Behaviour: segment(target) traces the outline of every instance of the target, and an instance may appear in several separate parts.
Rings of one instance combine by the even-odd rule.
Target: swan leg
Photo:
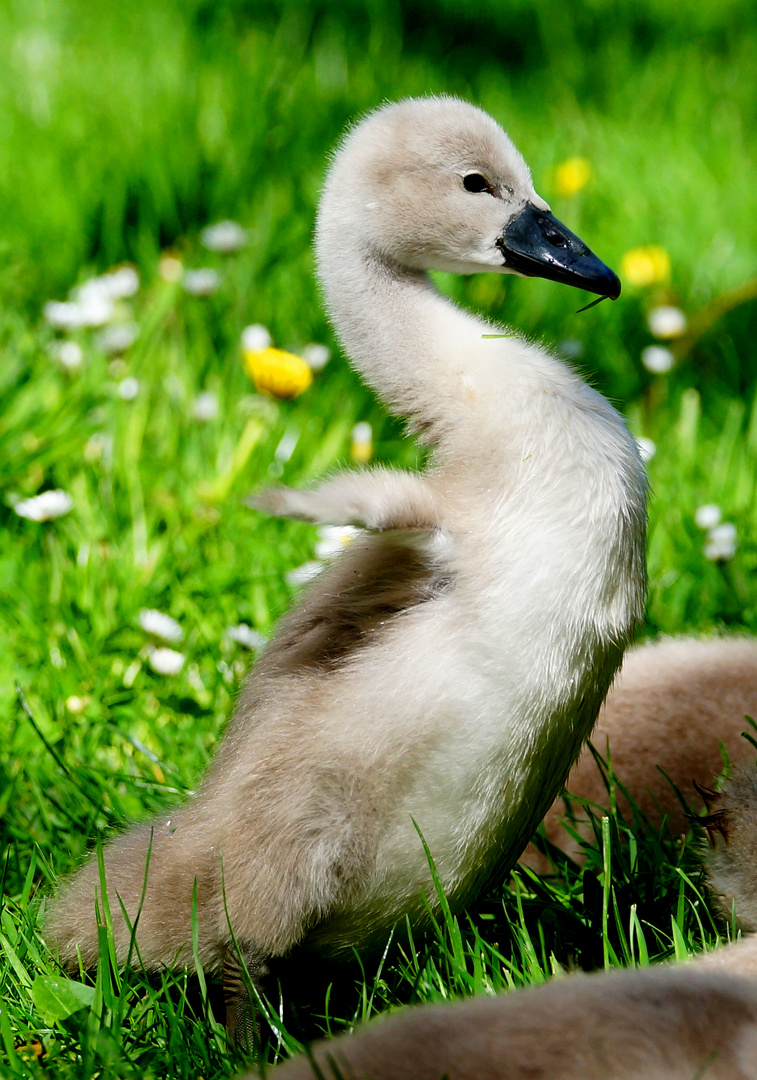
[[[312,490],[304,491],[284,487],[267,489],[247,500],[247,504],[273,516],[294,518],[319,524],[348,525],[379,531],[395,529],[433,529],[441,524],[435,491],[422,476],[403,471],[378,468],[373,470],[339,474]]]
[[[226,1029],[230,1038],[243,1049],[251,1051],[260,1042],[260,1025],[255,1008],[250,983],[259,993],[263,992],[264,980],[269,970],[259,949],[249,942],[231,942],[226,947],[223,960],[223,986],[226,1011]]]

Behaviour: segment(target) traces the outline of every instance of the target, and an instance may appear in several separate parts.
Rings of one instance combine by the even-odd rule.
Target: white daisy
[[[263,647],[267,643],[267,638],[246,624],[242,623],[228,628],[226,632],[230,639],[250,650],[257,650]]]
[[[329,348],[323,344],[311,343],[302,348],[301,356],[313,371],[319,371],[323,369],[331,358],[331,352]]]
[[[353,442],[362,443],[368,443],[372,441],[372,428],[369,422],[358,422],[352,429],[351,437]]]
[[[722,519],[722,513],[720,507],[715,504],[706,504],[698,508],[695,512],[695,523],[700,529],[707,530],[711,530],[718,526]]]
[[[724,522],[709,530],[704,551],[705,557],[711,561],[726,561],[734,558],[737,548],[737,530],[735,524]]]
[[[209,250],[224,254],[236,252],[246,245],[248,238],[247,231],[236,222],[229,220],[224,220],[208,226],[202,230],[200,237],[201,243]]]
[[[194,419],[200,422],[207,422],[217,419],[219,412],[219,405],[217,397],[212,391],[203,391],[195,399],[192,405],[192,412]]]
[[[653,308],[648,312],[647,320],[650,331],[656,338],[667,339],[679,337],[685,332],[687,325],[686,315],[678,307],[667,305],[662,305]]]
[[[651,372],[657,374],[663,374],[669,372],[674,365],[675,359],[674,354],[668,349],[662,346],[658,346],[653,345],[645,348],[641,354],[641,361],[644,367]]]
[[[69,494],[61,489],[55,489],[46,491],[36,496],[16,503],[14,510],[20,516],[29,520],[40,522],[56,519],[68,513],[73,508],[73,499]]]
[[[141,627],[145,632],[170,644],[175,644],[181,641],[184,635],[182,628],[178,622],[167,614],[155,609],[140,609],[138,620]]]
[[[181,670],[186,659],[184,654],[169,648],[162,647],[152,649],[148,656],[148,661],[152,669],[158,674],[168,676],[172,676],[178,674]]]
[[[48,301],[43,308],[43,316],[53,329],[64,331],[69,331],[83,326],[81,309],[79,305],[73,302]]]
[[[125,352],[135,341],[139,333],[139,326],[134,322],[127,323],[116,323],[105,327],[96,337],[96,344],[99,349],[108,355],[115,355]]]
[[[217,291],[221,283],[220,276],[217,271],[211,268],[199,268],[185,272],[182,283],[186,292],[197,297],[208,297]]]
[[[652,459],[656,452],[656,444],[650,439],[642,436],[637,438],[637,443],[642,460],[646,462]]]
[[[80,317],[80,325],[90,327],[102,326],[113,318],[115,311],[114,297],[111,293],[105,278],[98,277],[90,279],[72,291],[71,300],[79,307]]]
[[[122,380],[118,385],[118,394],[121,399],[127,401],[132,401],[137,397],[140,388],[138,380],[135,377],[131,376]]]
[[[324,526],[319,529],[319,538],[315,547],[316,557],[320,560],[330,559],[340,553],[354,538],[359,530],[352,526]]]
[[[69,371],[74,371],[79,369],[83,362],[83,352],[80,346],[77,342],[69,340],[51,342],[48,348],[49,355]]]
[[[245,350],[252,351],[260,351],[269,348],[273,342],[270,333],[266,327],[260,324],[253,324],[244,328],[241,335],[242,346]]]
[[[139,291],[139,275],[134,267],[126,265],[111,271],[102,278],[104,287],[112,299],[125,299],[133,296]]]
[[[285,574],[285,578],[288,584],[295,586],[303,585],[313,580],[320,574],[323,569],[323,563],[316,561],[309,561],[299,566],[294,568]]]

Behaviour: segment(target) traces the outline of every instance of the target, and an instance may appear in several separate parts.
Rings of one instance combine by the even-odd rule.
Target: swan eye
[[[469,173],[463,179],[463,185],[466,191],[476,193],[485,192],[492,193],[492,189],[488,180],[481,173]]]

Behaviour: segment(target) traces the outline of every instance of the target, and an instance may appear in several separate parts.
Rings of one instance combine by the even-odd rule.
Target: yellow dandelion
[[[298,396],[310,387],[313,380],[313,375],[310,367],[300,356],[272,347],[261,349],[243,349],[243,362],[246,372],[253,380],[258,390],[285,399],[290,399]]]
[[[592,176],[592,169],[589,161],[584,158],[576,157],[567,160],[556,167],[554,173],[554,180],[556,189],[559,195],[565,197],[573,197],[587,185]]]
[[[671,269],[670,256],[664,248],[654,245],[648,245],[631,249],[623,255],[621,263],[621,276],[630,284],[637,287],[643,287],[667,282],[670,277]]]

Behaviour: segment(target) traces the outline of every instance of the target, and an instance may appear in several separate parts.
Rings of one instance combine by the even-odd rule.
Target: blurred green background
[[[30,887],[72,867],[97,829],[164,804],[194,785],[228,715],[249,655],[226,631],[242,621],[264,635],[296,591],[284,573],[313,557],[316,533],[307,526],[267,521],[241,506],[241,497],[271,478],[299,485],[350,459],[350,431],[358,420],[373,425],[374,460],[413,465],[420,455],[355,378],[338,352],[320,304],[311,247],[314,214],[328,153],[347,124],[385,99],[439,92],[461,95],[490,111],[511,134],[554,212],[625,278],[622,298],[577,315],[586,296],[553,283],[496,277],[438,278],[441,289],[563,352],[626,412],[634,434],[651,441],[650,605],[645,633],[757,629],[757,355],[757,184],[756,5],[748,0],[490,0],[129,0],[5,0],[0,9],[0,734],[0,846],[5,894],[18,896],[34,856]],[[124,261],[139,270],[140,291],[121,304],[119,318],[139,330],[133,345],[113,351],[94,330],[54,331],[43,316],[44,304]],[[257,395],[239,360],[242,328],[265,324],[277,345],[298,351],[309,342],[326,344],[335,354],[309,390],[290,403]],[[138,613],[145,607],[169,612],[183,628],[181,672],[167,677],[151,669]],[[728,557],[708,558],[695,511],[715,503],[738,537]],[[18,516],[18,501],[58,487],[72,495],[73,508],[57,520],[39,523]],[[203,299],[160,273],[160,259],[167,251],[181,269],[214,268],[220,286]],[[241,223],[249,242],[232,256],[205,249],[201,229],[224,218]],[[20,1026],[38,1023],[17,965],[0,968]],[[661,305],[683,311],[688,329],[670,339],[650,330],[649,315]],[[641,360],[648,346],[668,349],[669,371],[652,372]],[[637,249],[652,245],[659,265],[644,282]],[[195,405],[201,391],[214,395],[217,414],[200,422]],[[81,363],[68,368],[55,357],[68,339],[81,350]],[[45,970],[26,944],[13,953],[21,968]],[[122,389],[127,379],[138,380],[132,399]],[[13,687],[17,679],[32,720]]]
[[[3,56],[0,95],[2,286],[6,303],[35,314],[42,300],[63,293],[87,271],[131,259],[149,275],[162,248],[183,243],[203,225],[221,217],[239,219],[255,237],[240,269],[250,311],[281,335],[325,333],[311,275],[310,233],[326,152],[346,123],[383,100],[432,92],[457,93],[481,104],[502,121],[531,164],[540,191],[615,264],[626,249],[654,241],[672,256],[674,291],[693,308],[752,275],[757,223],[754,207],[754,53],[757,17],[750,3],[730,0],[714,7],[699,0],[560,4],[546,0],[334,3],[138,1],[126,5],[20,0],[0,10],[0,39]],[[591,337],[611,328],[625,345],[625,356],[604,339],[593,363],[614,376],[615,393],[625,398],[639,392],[641,378],[629,368],[642,336],[628,303],[575,323]],[[529,332],[544,332],[545,324],[563,327],[576,303],[567,292],[534,285],[514,293],[502,312]],[[593,181],[576,199],[562,199],[551,183],[551,168],[575,155],[589,159]],[[743,391],[753,376],[751,359],[719,356],[707,373],[714,384]],[[299,324],[291,327],[291,309],[301,311]]]

